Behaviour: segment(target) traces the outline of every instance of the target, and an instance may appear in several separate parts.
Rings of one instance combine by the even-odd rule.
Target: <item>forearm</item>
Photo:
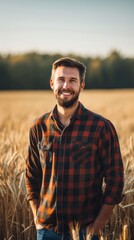
[[[103,230],[104,227],[111,214],[114,207],[114,205],[108,205],[104,204],[101,209],[96,219],[95,218],[94,226],[98,228],[100,228],[100,230]]]
[[[89,226],[87,229],[87,234],[91,234],[92,235],[94,234],[99,235],[102,231],[105,225],[111,214],[114,207],[114,205],[108,205],[104,204],[101,209],[99,213],[94,222],[90,225]]]
[[[29,201],[31,209],[32,209],[32,211],[34,218],[34,222],[36,219],[37,211],[39,203],[38,199],[34,199]]]

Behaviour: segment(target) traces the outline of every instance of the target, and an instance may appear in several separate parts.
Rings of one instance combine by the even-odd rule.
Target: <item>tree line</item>
[[[60,54],[41,54],[33,52],[31,53],[22,54],[16,55],[0,55],[0,90],[37,90],[50,89],[49,85],[49,81],[51,73],[51,67],[53,62],[63,56]],[[105,58],[96,57],[96,58],[78,56],[71,54],[67,55],[70,57],[75,58],[81,61],[85,64],[87,69],[86,78],[86,89],[104,89],[127,88],[134,88],[134,58],[125,58],[120,55],[117,51],[113,51]]]

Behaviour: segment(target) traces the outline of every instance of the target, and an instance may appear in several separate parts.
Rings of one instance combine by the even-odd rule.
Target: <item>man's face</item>
[[[79,70],[76,68],[74,68],[61,66],[56,69],[54,74],[53,79],[50,80],[50,85],[53,90],[54,94],[56,97],[58,104],[63,107],[66,108],[73,106],[78,100],[80,92],[84,87],[84,82],[80,83],[80,79]]]

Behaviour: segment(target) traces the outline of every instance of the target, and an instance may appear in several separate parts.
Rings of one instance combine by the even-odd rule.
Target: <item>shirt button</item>
[[[61,169],[63,165],[62,163],[59,163],[59,168]]]
[[[54,176],[54,182],[57,182],[57,176]]]

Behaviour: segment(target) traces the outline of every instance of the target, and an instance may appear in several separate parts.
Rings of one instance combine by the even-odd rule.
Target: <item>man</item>
[[[52,112],[47,113],[35,120],[33,125],[30,130],[30,139],[29,152],[26,165],[26,185],[28,193],[28,198],[33,212],[35,225],[37,230],[37,240],[70,239],[70,230],[69,226],[75,225],[79,226],[79,235],[80,239],[93,237],[89,239],[99,239],[99,235],[102,231],[113,209],[114,205],[119,203],[122,199],[123,179],[123,166],[117,134],[111,122],[103,117],[86,109],[79,101],[79,94],[84,89],[85,83],[85,75],[86,69],[84,65],[78,61],[68,58],[62,58],[53,63],[50,85],[56,98],[56,105]],[[105,190],[102,186],[105,179]]]

